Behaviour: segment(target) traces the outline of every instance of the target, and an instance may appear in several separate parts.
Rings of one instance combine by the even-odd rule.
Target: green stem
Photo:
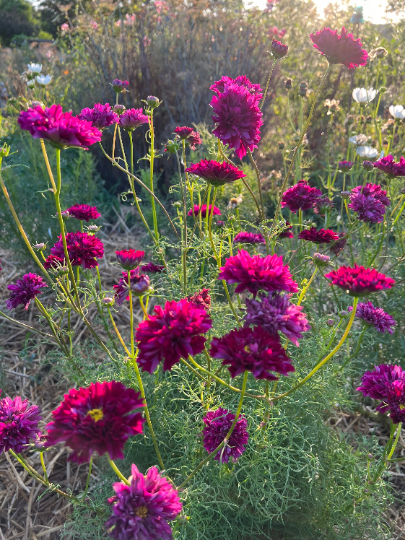
[[[123,475],[116,465],[114,461],[110,459],[109,455],[107,453],[107,458],[110,465],[112,469],[115,473],[126,485],[130,485],[130,483],[127,478]]]
[[[91,474],[93,462],[93,456],[91,456],[89,464],[89,469],[86,482],[85,490],[83,494],[82,499],[85,499],[86,496],[88,491]]]
[[[278,60],[277,58],[274,60],[269,73],[265,89],[262,100],[261,104],[259,106],[260,109],[262,109],[266,98],[270,82],[273,71]]]
[[[251,152],[249,148],[248,147],[247,152],[250,160],[255,170],[257,179],[259,195],[261,208],[261,216],[263,221],[265,218],[265,214],[263,198],[260,177],[260,173],[258,168],[257,165],[254,160]]]
[[[302,290],[299,298],[297,304],[297,306],[300,306],[305,296],[305,295],[316,276],[318,271],[318,267],[316,267],[310,279],[306,285],[307,286],[304,286]]]
[[[55,339],[53,338],[55,337],[50,334],[41,331],[24,323],[10,317],[5,313],[0,310],[0,315],[11,322],[20,326],[27,329],[27,331],[31,331],[48,338]]]
[[[401,216],[405,208],[405,200],[401,207],[392,225],[393,226],[395,225],[398,220]]]
[[[154,193],[154,177],[153,179],[154,171],[154,134],[153,115],[153,111],[152,109],[149,117],[150,139],[150,189],[153,195]],[[151,197],[151,201],[152,209],[155,238],[158,239],[158,227],[156,210],[154,197]]]
[[[214,458],[221,449],[228,443],[231,436],[233,432],[240,415],[242,407],[245,394],[248,375],[248,371],[245,371],[243,379],[241,394],[239,403],[237,411],[233,422],[225,438],[218,447],[203,460],[192,472],[181,485],[177,488],[178,491],[182,490],[201,468],[213,458]]]
[[[356,296],[353,303],[353,310],[347,326],[339,342],[333,350],[319,363],[315,366],[312,370],[305,378],[292,388],[286,392],[280,395],[273,398],[273,401],[278,400],[289,395],[299,388],[309,380],[323,365],[337,353],[344,343],[348,335],[354,320],[358,301]]]
[[[45,481],[48,482],[48,477],[46,467],[44,461],[44,452],[40,452],[40,457],[41,465],[43,470]]]

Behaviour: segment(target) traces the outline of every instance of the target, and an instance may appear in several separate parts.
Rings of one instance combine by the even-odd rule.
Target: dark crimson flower
[[[338,164],[339,170],[344,173],[350,171],[352,168],[354,164],[354,162],[346,161],[340,161]]]
[[[373,163],[373,167],[378,169],[386,174],[388,178],[402,177],[405,176],[405,160],[402,156],[397,164],[392,155],[387,155],[389,156],[384,157]]]
[[[23,400],[18,396],[13,399],[7,397],[0,400],[0,453],[9,451],[10,449],[17,453],[22,452],[30,442],[40,436],[41,432],[38,428],[38,424],[41,419],[41,411],[36,405],[29,405],[28,400]]]
[[[299,346],[298,340],[302,338],[302,333],[307,331],[311,328],[304,313],[302,313],[302,306],[297,306],[289,301],[289,295],[280,295],[279,293],[271,292],[266,295],[261,293],[258,299],[245,299],[247,310],[244,318],[246,326],[260,326],[265,330],[271,334],[276,335],[281,331],[294,345]]]
[[[103,129],[113,124],[118,122],[119,116],[112,110],[111,106],[107,102],[106,104],[96,103],[93,108],[84,108],[78,116],[79,120],[84,120],[92,123],[92,126],[99,129]]]
[[[51,269],[55,269],[59,267],[64,266],[65,262],[65,259],[63,258],[52,255],[49,255],[46,259],[43,266],[46,270]]]
[[[363,49],[360,39],[355,39],[351,33],[347,33],[346,29],[343,27],[340,36],[337,30],[332,31],[329,27],[310,35],[310,37],[313,43],[313,47],[320,51],[323,56],[324,54],[330,64],[342,64],[351,69],[360,66],[366,65],[368,57],[367,51]]]
[[[239,232],[235,237],[233,241],[235,243],[257,244],[266,244],[265,239],[262,234],[258,234],[247,232]]]
[[[202,433],[204,438],[203,441],[204,447],[210,454],[223,442],[236,416],[231,412],[221,407],[214,411],[208,411],[203,420],[206,426]],[[248,442],[247,421],[243,416],[239,416],[231,436],[226,444],[216,455],[214,459],[228,464],[230,457],[235,464],[245,450],[245,446]]]
[[[178,302],[168,301],[163,308],[156,305],[154,309],[155,314],[140,323],[137,330],[136,339],[139,343],[139,353],[137,361],[142,370],[153,374],[159,363],[163,360],[163,371],[169,370],[182,358],[186,358],[190,355],[196,355],[203,351],[206,338],[202,336],[212,327],[212,322],[206,311],[185,299]]]
[[[66,240],[68,253],[72,266],[82,266],[85,268],[93,268],[99,265],[96,259],[104,256],[104,247],[102,242],[92,234],[85,233],[78,232],[74,233],[66,233]],[[64,251],[62,237],[60,236],[58,241],[51,249],[51,254],[64,260]]]
[[[253,95],[245,86],[241,86],[237,84],[225,85],[224,92],[213,96],[210,105],[213,109],[214,113],[212,118],[216,125],[213,134],[217,136],[223,144],[227,144],[231,148],[235,149],[235,154],[241,159],[246,155],[248,148],[251,152],[256,148],[260,140],[260,129],[263,124],[262,115],[257,98],[257,94]]]
[[[87,149],[87,147],[97,142],[101,141],[102,133],[97,128],[93,127],[91,122],[83,120],[73,116],[71,112],[67,112],[63,113],[61,105],[55,104],[48,108],[43,109],[39,106],[21,112],[18,119],[21,129],[29,131],[34,138],[40,138],[48,140],[50,144],[59,149],[65,149],[71,147],[77,147]]]
[[[98,219],[102,215],[98,212],[97,207],[92,207],[86,204],[76,204],[66,210],[69,214],[69,217],[73,217],[80,220],[88,222],[92,219]]]
[[[197,215],[201,212],[202,219],[203,218],[205,218],[207,213],[207,205],[205,204],[204,203],[201,207],[201,211],[199,205],[195,204],[193,209],[189,209],[188,216]],[[213,215],[221,215],[221,214],[220,210],[216,207],[212,207],[212,205],[209,205],[208,211],[210,216],[211,211]]]
[[[325,275],[326,278],[330,280],[332,285],[335,285],[345,290],[350,295],[356,297],[365,296],[372,293],[392,288],[396,281],[379,272],[375,269],[367,269],[362,266],[355,265],[354,268],[343,266]]]
[[[328,196],[323,196],[325,197],[320,197],[316,199],[313,205],[313,209],[315,213],[321,215],[319,216],[324,216],[328,210],[332,209],[334,206],[333,201],[328,198]]]
[[[134,249],[127,249],[129,250],[115,251],[118,262],[124,269],[129,270],[133,270],[138,266],[145,256],[145,251],[138,251]]]
[[[215,82],[210,88],[215,94],[220,94],[225,92],[226,88],[234,84],[241,86],[248,90],[250,93],[256,97],[257,101],[260,101],[263,96],[261,86],[258,84],[252,84],[250,80],[245,76],[239,76],[235,79],[225,76],[223,76],[220,80]]]
[[[292,231],[292,227],[290,223],[287,220],[286,222],[286,226],[282,232],[277,236],[280,238],[294,238],[294,235]]]
[[[202,159],[198,164],[193,164],[185,170],[187,172],[199,176],[209,183],[215,186],[219,186],[231,183],[241,178],[246,176],[241,170],[226,162],[221,163],[211,160]]]
[[[209,294],[209,289],[205,288],[200,291],[192,295],[187,296],[187,300],[192,303],[196,306],[206,310],[208,312],[211,308],[211,298]]]
[[[7,287],[11,292],[9,298],[6,303],[7,308],[10,309],[16,308],[20,305],[24,305],[24,309],[27,310],[31,301],[39,294],[42,294],[41,288],[47,287],[47,285],[43,279],[43,278],[34,273],[28,273],[21,279],[16,280],[16,284],[12,283]]]
[[[288,46],[283,44],[279,41],[278,41],[274,39],[272,41],[271,48],[271,52],[274,57],[278,59],[280,59],[287,55],[288,50]]]
[[[295,214],[299,209],[303,210],[307,210],[313,207],[315,200],[322,196],[322,193],[319,189],[310,187],[307,181],[300,180],[297,184],[285,191],[282,196],[281,205],[283,208],[287,206]]]
[[[394,331],[394,326],[397,324],[393,317],[387,313],[381,308],[375,307],[370,301],[366,303],[358,303],[356,311],[356,317],[362,320],[366,324],[374,327],[378,332],[383,333],[387,332],[392,335]],[[349,311],[353,311],[353,307],[348,307]]]
[[[339,255],[340,251],[342,251],[344,248],[347,242],[344,232],[340,232],[339,234],[338,232],[339,240],[335,242],[334,242],[330,248],[330,252],[334,253],[337,257]]]
[[[298,238],[303,240],[312,242],[316,244],[328,244],[334,241],[339,239],[339,235],[332,230],[326,229],[328,230],[322,229],[318,230],[313,227],[311,229],[304,230],[299,233]]]
[[[177,491],[165,478],[160,476],[156,467],[150,468],[145,476],[140,473],[137,467],[133,464],[131,469],[130,486],[122,482],[112,484],[116,495],[107,500],[112,508],[113,515],[108,520],[105,525],[110,536],[117,540],[172,540],[172,530],[168,523],[176,518],[182,508]]]
[[[145,265],[142,266],[141,269],[143,272],[150,273],[162,273],[165,269],[166,268],[162,265],[157,265],[152,262],[150,262]]]
[[[386,195],[386,191],[382,189],[380,185],[377,185],[368,183],[364,186],[358,186],[351,190],[349,207],[358,214],[358,219],[367,222],[382,222],[384,218],[385,208],[390,205],[390,200]]]
[[[372,371],[365,372],[362,378],[362,385],[356,389],[366,396],[383,401],[375,408],[382,413],[389,412],[392,420],[394,424],[405,420],[405,375],[401,367],[396,365],[383,365],[378,366]]]
[[[142,108],[137,109],[129,109],[125,110],[119,118],[119,123],[121,127],[125,130],[129,132],[133,131],[139,127],[144,124],[148,124],[149,122],[148,116],[144,114]]]
[[[135,268],[137,269],[130,270],[130,281],[131,291],[133,295],[139,296],[143,296],[149,289],[150,285],[150,281],[149,276],[143,274],[139,274],[139,268]],[[122,272],[123,277],[119,279],[119,284],[112,287],[115,289],[115,298],[118,305],[122,305],[125,300],[129,300],[128,272]]]
[[[189,147],[193,150],[195,150],[197,145],[202,144],[202,140],[200,134],[192,128],[186,127],[176,127],[175,132],[179,139],[184,140]]]
[[[298,285],[293,281],[291,274],[287,265],[283,265],[282,257],[275,254],[264,257],[257,255],[251,256],[246,250],[240,250],[236,255],[228,258],[225,263],[225,266],[220,268],[218,279],[222,279],[230,283],[238,283],[235,292],[240,293],[248,289],[255,297],[259,290],[272,291],[277,291],[298,292]]]
[[[278,335],[273,335],[266,332],[260,325],[253,328],[246,327],[233,330],[220,338],[213,338],[210,353],[213,358],[223,359],[222,365],[229,365],[228,369],[233,377],[250,370],[256,379],[275,380],[279,378],[270,372],[275,372],[287,376],[289,371],[294,371],[292,364],[280,342]]]
[[[142,425],[144,421],[140,409],[145,406],[140,393],[130,388],[126,388],[122,383],[114,381],[108,382],[94,382],[88,388],[70,389],[57,409],[52,412],[53,421],[46,425],[48,439],[46,445],[47,447],[63,442],[74,451],[68,459],[80,463],[89,461],[95,451],[101,456],[107,453],[110,459],[124,459],[123,450],[125,443],[129,437],[142,433]]]
[[[129,85],[129,82],[127,81],[122,81],[118,79],[114,79],[112,83],[112,85],[116,93],[126,92]]]

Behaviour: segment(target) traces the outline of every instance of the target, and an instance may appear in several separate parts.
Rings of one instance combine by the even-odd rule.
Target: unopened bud
[[[159,106],[161,102],[160,101],[157,97],[153,96],[148,96],[146,100],[146,102],[149,108],[153,110]]]
[[[218,227],[223,227],[225,225],[225,221],[221,221],[220,220],[216,221],[215,225]]]
[[[367,171],[372,171],[374,169],[373,162],[366,160],[362,163],[363,168]]]
[[[33,108],[39,107],[43,109],[45,108],[45,106],[42,102],[33,100],[30,104],[30,107]]]
[[[123,113],[126,109],[126,107],[124,105],[120,104],[115,104],[113,108],[114,112],[119,115],[123,114]]]
[[[142,274],[143,275],[139,276],[139,280],[135,283],[131,283],[131,290],[134,295],[138,296],[142,296],[149,290],[150,284],[150,280],[148,275]]]
[[[177,202],[172,203],[172,206],[176,208],[180,208],[182,205],[180,201],[175,201]]]
[[[343,310],[339,312],[339,317],[344,318],[348,316],[349,315],[348,311]]]
[[[319,267],[325,267],[329,264],[330,258],[329,256],[318,253],[315,253],[312,258],[313,262]]]
[[[273,39],[272,41],[271,48],[271,52],[274,57],[278,59],[280,59],[287,55],[288,50],[288,46],[283,44],[282,43],[278,41]]]
[[[10,152],[10,146],[5,143],[4,143],[2,147],[0,147],[0,159],[1,159],[8,156]]]
[[[374,458],[373,454],[369,453],[367,457],[369,458],[367,459],[373,460]]]
[[[69,272],[69,270],[67,266],[59,266],[61,267],[57,267],[55,271],[56,273],[56,275],[60,276],[67,275]]]
[[[62,217],[65,221],[66,220],[70,218],[70,215],[68,211],[67,210],[62,212],[61,213]]]
[[[46,244],[44,243],[36,243],[38,244],[34,244],[33,247],[36,250],[41,251],[45,249],[46,248]]]
[[[112,85],[114,89],[114,91],[118,94],[122,92],[127,92],[127,89],[129,85],[129,82],[127,81],[122,81],[118,79],[114,79],[112,83]]]
[[[278,144],[278,148],[279,150],[283,150],[285,147],[285,143],[283,141],[279,141]]]
[[[115,301],[114,297],[106,297],[102,299],[101,302],[103,304],[110,307],[111,306],[113,305]]]
[[[291,89],[293,85],[292,83],[292,79],[290,78],[289,78],[285,80],[285,87],[288,91],[289,90]]]
[[[385,87],[380,87],[379,92],[382,94],[387,92],[387,88]]]
[[[87,231],[91,234],[94,234],[99,231],[101,227],[98,226],[93,224],[94,225],[90,225],[87,227]]]
[[[350,192],[348,191],[342,191],[341,194],[342,199],[349,199],[350,196]]]
[[[301,97],[305,97],[307,94],[308,87],[308,83],[304,81],[302,83],[301,81],[299,88],[299,92],[298,92]]]
[[[326,322],[327,325],[331,327],[334,326],[335,322],[333,319],[328,319]]]

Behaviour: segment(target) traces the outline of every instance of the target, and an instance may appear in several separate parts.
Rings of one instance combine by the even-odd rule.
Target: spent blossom
[[[203,289],[196,293],[192,295],[187,296],[187,300],[192,303],[196,306],[201,308],[209,312],[211,308],[211,298],[209,293],[209,289],[205,288],[203,288]]]
[[[360,66],[366,65],[368,56],[367,50],[362,49],[361,39],[354,39],[353,35],[343,27],[340,35],[337,30],[333,30],[326,28],[310,35],[314,47],[323,55],[324,55],[330,64],[342,64],[351,69]]]
[[[214,411],[208,411],[206,415],[203,419],[205,426],[202,434],[204,447],[207,452],[212,453],[224,440],[231,427],[232,424],[235,419],[235,414],[221,407]],[[223,448],[217,452],[214,459],[228,464],[229,458],[234,463],[238,460],[245,450],[245,446],[248,442],[247,421],[243,416],[240,416],[237,421],[230,437]]]
[[[388,332],[389,334],[393,334],[395,325],[397,324],[393,317],[384,311],[382,308],[376,307],[370,301],[365,303],[358,303],[356,311],[356,317],[362,320],[366,325],[373,326],[378,332],[383,333]],[[354,309],[350,306],[347,310],[351,311]]]
[[[42,294],[41,288],[47,287],[47,285],[43,279],[43,278],[34,273],[29,273],[24,275],[22,279],[16,280],[16,283],[12,283],[6,288],[11,291],[9,298],[6,303],[7,308],[11,310],[16,308],[20,305],[23,305],[25,310],[27,310],[31,301],[39,294]]]
[[[152,262],[149,262],[141,267],[141,269],[143,272],[150,273],[161,273],[165,270],[165,266],[163,265],[158,265]]]
[[[278,59],[280,59],[287,55],[288,51],[288,46],[274,39],[272,41],[271,48],[271,52],[274,57]]]

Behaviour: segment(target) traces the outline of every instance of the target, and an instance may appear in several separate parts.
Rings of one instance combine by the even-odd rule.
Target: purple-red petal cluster
[[[22,452],[30,442],[40,436],[41,432],[38,428],[38,424],[41,419],[41,411],[36,405],[29,405],[28,400],[23,400],[18,396],[13,399],[8,397],[0,399],[0,453],[12,450],[17,453]]]
[[[302,240],[309,241],[316,244],[328,244],[334,241],[339,239],[338,234],[332,230],[326,229],[322,229],[318,230],[313,227],[312,228],[304,230],[299,233],[298,238]]]
[[[11,292],[9,298],[6,303],[7,308],[10,309],[16,308],[20,305],[23,305],[25,310],[27,310],[31,301],[39,294],[42,294],[41,288],[47,287],[47,285],[43,278],[34,273],[29,273],[24,275],[22,279],[16,280],[16,283],[12,283],[7,287]]]
[[[69,214],[69,217],[73,217],[79,220],[88,222],[91,220],[98,219],[102,215],[98,212],[97,207],[93,207],[86,204],[76,204],[66,210]]]
[[[73,266],[82,266],[85,268],[93,268],[98,266],[97,258],[102,258],[104,254],[104,247],[102,242],[96,237],[87,233],[78,232],[74,233],[67,233],[66,236],[67,249],[70,261]],[[64,250],[62,237],[59,237],[59,241],[51,248],[51,255],[55,256],[64,261]]]
[[[353,35],[343,27],[340,36],[337,30],[333,30],[326,28],[310,35],[314,47],[323,55],[325,55],[330,64],[342,64],[351,69],[357,67],[366,65],[368,57],[367,51],[363,49],[360,39],[354,39]]]
[[[331,281],[331,285],[335,285],[343,289],[350,295],[356,297],[365,296],[372,293],[392,288],[395,284],[395,280],[386,276],[375,269],[366,268],[362,266],[355,265],[354,267],[342,266],[324,276]]]
[[[187,172],[199,176],[209,183],[215,186],[219,186],[231,183],[246,176],[243,172],[236,167],[226,162],[220,163],[213,160],[202,159],[199,163],[193,164],[185,170]]]
[[[212,453],[224,440],[232,424],[235,419],[235,415],[231,412],[221,407],[214,411],[208,411],[203,420],[205,427],[202,432],[203,436],[203,445],[207,452]],[[240,416],[237,421],[231,436],[224,447],[216,454],[214,459],[228,464],[230,457],[234,464],[243,453],[249,437],[247,430],[247,423],[246,418]]]
[[[288,189],[283,193],[281,201],[281,206],[290,208],[291,212],[295,213],[299,210],[307,210],[312,208],[317,199],[323,195],[320,189],[311,187],[305,180],[300,180],[297,184]]]

